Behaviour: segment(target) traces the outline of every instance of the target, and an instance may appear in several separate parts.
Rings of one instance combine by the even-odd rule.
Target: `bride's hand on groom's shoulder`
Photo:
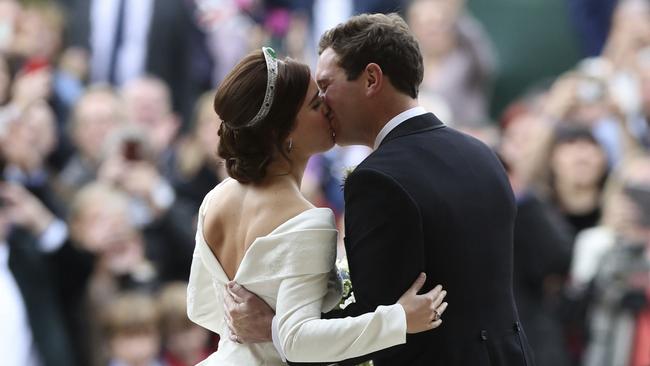
[[[412,285],[400,298],[398,302],[403,308],[406,315],[407,329],[407,333],[418,333],[436,328],[442,324],[441,317],[447,306],[447,302],[442,302],[447,293],[442,288],[442,286],[438,285],[428,292],[423,294],[418,295],[418,292],[424,284],[426,279],[426,273],[421,273]]]

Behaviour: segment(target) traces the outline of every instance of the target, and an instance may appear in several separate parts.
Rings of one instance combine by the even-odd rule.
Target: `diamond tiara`
[[[275,89],[278,72],[278,63],[276,53],[271,47],[262,47],[262,52],[265,58],[267,69],[267,81],[264,99],[259,111],[245,126],[249,127],[263,120],[268,114],[274,99]]]

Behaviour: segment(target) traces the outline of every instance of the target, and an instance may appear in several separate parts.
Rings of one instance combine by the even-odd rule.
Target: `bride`
[[[290,59],[278,60],[273,50],[266,47],[245,57],[229,74],[218,89],[214,103],[215,110],[221,119],[219,152],[232,179],[226,179],[207,194],[200,208],[195,249],[188,290],[188,316],[196,323],[221,335],[218,350],[199,365],[284,365],[284,357],[296,362],[314,362],[355,357],[404,343],[407,333],[416,333],[434,329],[441,324],[440,316],[448,305],[442,301],[446,293],[438,286],[426,294],[416,294],[425,282],[423,273],[394,305],[377,307],[374,312],[343,319],[322,320],[319,315],[334,308],[340,302],[340,290],[335,267],[337,232],[332,211],[326,208],[315,208],[300,194],[300,184],[308,159],[314,154],[328,150],[334,145],[334,137],[317,87],[307,66]],[[272,343],[241,344],[227,336],[228,326],[224,312],[222,291],[230,280],[235,280],[267,302],[276,312],[279,352]]]

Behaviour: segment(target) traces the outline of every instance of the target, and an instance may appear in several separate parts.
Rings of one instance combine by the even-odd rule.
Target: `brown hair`
[[[187,317],[187,283],[178,281],[167,284],[161,291],[158,298],[158,302],[161,314],[161,327],[164,335],[168,335],[191,328],[196,325]]]
[[[108,305],[103,311],[101,324],[105,334],[109,338],[122,335],[130,335],[148,333],[159,333],[160,313],[157,304],[151,296],[142,293],[132,292],[126,292],[119,295],[112,301]]]
[[[229,175],[243,184],[260,182],[265,176],[267,168],[277,151],[288,159],[284,150],[283,144],[293,127],[296,116],[304,100],[310,82],[310,71],[308,66],[289,59],[278,60],[278,74],[275,86],[274,98],[268,115],[259,122],[251,126],[246,126],[258,112],[265,96],[267,80],[267,67],[262,50],[250,54],[240,61],[226,77],[218,89],[214,101],[214,109],[223,122],[219,129],[220,141],[217,153],[224,159]]]
[[[420,85],[423,79],[423,59],[417,42],[403,19],[398,14],[364,14],[352,17],[347,21],[327,31],[321,38],[319,45],[319,55],[328,48],[332,48],[339,57],[339,65],[344,69],[349,81],[357,78],[369,63],[375,63],[379,65],[384,75],[388,76],[391,83],[395,88],[413,98],[417,98]]]

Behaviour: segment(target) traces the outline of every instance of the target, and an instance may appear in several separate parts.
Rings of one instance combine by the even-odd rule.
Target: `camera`
[[[635,205],[637,207],[640,214],[639,220],[639,224],[644,227],[650,228],[650,186],[634,184],[626,184],[623,189],[625,193]]]
[[[605,97],[606,92],[604,83],[599,80],[592,78],[584,78],[578,82],[577,89],[577,96],[579,100],[583,103],[588,104],[593,104],[602,101]]]
[[[124,140],[122,144],[122,154],[124,158],[128,161],[138,161],[143,160],[144,156],[144,150],[143,146],[142,141],[132,137]]]

